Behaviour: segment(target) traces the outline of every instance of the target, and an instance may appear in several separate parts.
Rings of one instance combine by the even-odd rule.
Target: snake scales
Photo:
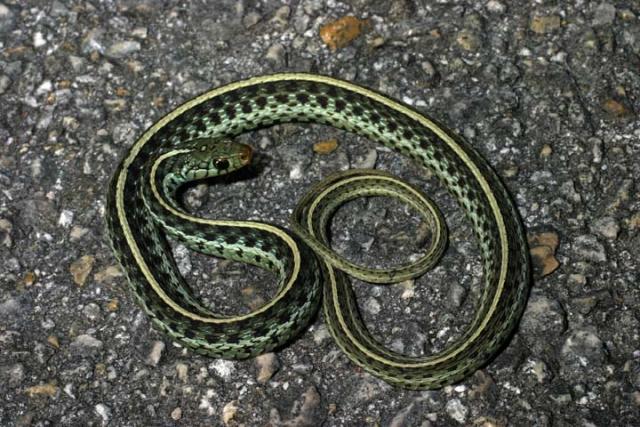
[[[413,389],[436,388],[459,381],[487,363],[504,346],[518,324],[527,299],[530,266],[524,233],[515,206],[497,175],[471,146],[427,117],[387,97],[351,83],[319,75],[288,73],[246,79],[214,89],[179,106],[148,129],[132,146],[116,170],[108,192],[106,218],[111,245],[128,278],[133,295],[157,328],[193,351],[210,356],[237,359],[247,358],[283,346],[307,326],[322,299],[325,320],[334,338],[350,359],[367,371],[395,385]],[[376,271],[350,264],[330,249],[325,227],[332,213],[342,201],[363,195],[384,195],[396,197],[414,206],[436,225],[444,221],[422,192],[384,173],[375,171],[348,172],[320,183],[293,212],[293,234],[273,225],[248,221],[227,221],[195,217],[184,210],[176,199],[177,189],[186,182],[231,171],[251,161],[250,149],[232,141],[233,136],[283,122],[309,122],[325,124],[359,134],[401,153],[433,172],[461,206],[472,225],[482,260],[484,286],[474,318],[463,334],[442,352],[417,358],[391,351],[371,336],[358,313],[357,303],[345,273],[373,282],[392,282],[414,277],[429,269],[442,251],[447,232],[442,231],[435,244],[417,264]],[[178,272],[165,233],[182,242],[190,249],[211,255],[246,262],[277,273],[280,288],[273,299],[249,314],[234,316],[219,316],[201,303]]]

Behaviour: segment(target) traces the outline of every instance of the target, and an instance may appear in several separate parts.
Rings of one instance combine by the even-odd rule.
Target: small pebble
[[[552,147],[548,144],[544,144],[540,152],[540,156],[544,158],[549,157],[553,152],[553,151]]]
[[[465,50],[470,51],[474,51],[478,49],[481,45],[481,41],[477,35],[473,32],[469,30],[464,29],[457,33],[456,41],[460,47],[461,47]]]
[[[188,380],[188,365],[187,365],[183,363],[177,363],[176,366],[177,377],[185,384]]]
[[[503,13],[505,12],[507,8],[506,8],[505,4],[495,0],[491,0],[487,2],[486,6],[487,10],[493,13]]]
[[[603,109],[612,116],[617,117],[623,117],[627,116],[631,113],[628,107],[622,102],[615,99],[611,98],[604,101],[602,105]]]
[[[284,27],[288,24],[289,18],[291,11],[290,7],[288,5],[284,5],[277,9],[272,19],[271,20],[276,26],[280,27]]]
[[[571,201],[574,203],[580,203],[582,200],[582,196],[577,192],[575,188],[575,184],[573,180],[568,180],[561,185],[560,189],[560,193],[567,197]]]
[[[313,146],[313,151],[319,154],[328,154],[336,150],[338,143],[337,139],[328,139],[326,140],[317,142]]]
[[[60,215],[60,216],[58,220],[58,224],[63,227],[68,227],[72,224],[74,216],[73,212],[69,210],[63,210]]]
[[[275,353],[265,353],[255,358],[255,362],[258,369],[257,381],[262,384],[264,384],[269,381],[278,370],[280,366],[278,359]]]
[[[146,364],[153,366],[157,366],[161,358],[163,352],[165,348],[165,343],[162,341],[154,341],[152,348],[148,355],[146,359]]]
[[[405,427],[410,425],[407,419],[412,412],[415,406],[413,402],[402,409],[392,418],[390,424],[389,422],[389,427]]]
[[[11,79],[6,75],[0,75],[0,95],[4,94],[10,86],[11,84]]]
[[[407,300],[413,298],[415,295],[415,280],[413,279],[409,279],[398,284],[402,290],[401,298]]]
[[[148,34],[148,32],[147,28],[143,27],[140,27],[133,29],[134,30],[130,33],[135,37],[141,39],[146,39]]]
[[[224,379],[230,379],[235,372],[236,368],[235,364],[233,361],[221,359],[217,359],[208,366],[215,371],[217,375]]]
[[[327,23],[320,28],[320,36],[323,42],[332,50],[345,47],[358,37],[369,25],[368,20],[362,20],[352,16],[345,16],[345,17]]]
[[[111,265],[93,275],[94,280],[99,283],[111,283],[123,276],[122,270],[119,266],[115,265]]]
[[[113,312],[117,311],[119,306],[119,303],[118,299],[114,299],[116,298],[112,299],[107,303],[106,308],[109,312]]]
[[[314,342],[317,346],[321,344],[327,340],[331,339],[331,336],[329,331],[326,325],[322,324],[322,325],[318,326],[313,333],[313,338]]]
[[[25,393],[32,397],[40,395],[51,397],[54,397],[58,393],[59,389],[57,386],[51,383],[43,384],[30,387],[25,389]]]
[[[77,226],[72,226],[71,230],[69,235],[72,241],[76,241],[80,239],[88,233],[90,231],[86,228],[85,228]]]
[[[175,260],[177,264],[179,272],[184,276],[190,273],[193,267],[189,253],[188,248],[182,244],[177,244],[174,248],[173,252]]]
[[[248,29],[254,26],[259,22],[261,21],[262,17],[258,12],[252,11],[243,17],[242,22],[244,27]]]
[[[567,322],[566,318],[566,314],[561,305],[558,301],[539,294],[532,293],[528,301],[526,309],[520,324],[520,329],[528,336],[536,337],[544,335],[548,337],[559,336],[565,331]]]
[[[319,425],[321,420],[323,420],[322,416],[318,417],[318,414],[321,401],[321,397],[317,390],[314,386],[309,386],[302,396],[303,400],[302,406],[300,408],[298,416],[290,420],[283,425],[298,426],[312,426]]]
[[[296,363],[291,367],[294,372],[301,374],[308,374],[313,371],[314,368],[312,364],[306,363]]]
[[[486,399],[493,398],[497,392],[497,387],[493,378],[484,370],[477,370],[472,377],[473,383],[472,387],[469,391],[469,397],[476,400],[479,399]],[[457,392],[463,392],[465,387],[461,385],[455,388]],[[462,388],[460,391],[458,387]]]
[[[101,313],[100,307],[95,303],[89,303],[82,310],[85,317],[86,317],[90,320],[95,320],[99,318]]]
[[[34,33],[33,38],[33,43],[34,47],[38,48],[43,46],[47,43],[42,33],[38,31]]]
[[[598,297],[595,295],[588,295],[581,297],[572,299],[572,303],[577,309],[581,314],[588,315],[598,303]]]
[[[555,254],[559,244],[559,236],[554,232],[543,232],[534,234],[528,236],[528,241],[530,249],[530,254],[533,262],[534,272],[536,276],[541,277],[547,276],[556,270],[560,265],[559,261],[556,259]]]
[[[591,230],[599,235],[608,239],[615,240],[618,236],[620,230],[620,226],[614,218],[610,217],[602,217],[594,222],[591,227]]]
[[[581,260],[597,262],[603,262],[607,260],[606,252],[604,246],[599,242],[595,236],[589,235],[583,235],[577,237],[572,245],[575,253],[579,258]]]
[[[72,275],[75,284],[81,287],[85,285],[86,280],[90,273],[93,267],[95,261],[95,257],[91,255],[86,255],[75,261],[70,265],[69,269]]]
[[[467,290],[457,282],[449,283],[448,290],[448,295],[447,299],[451,308],[457,308],[461,306],[466,296]]]
[[[534,265],[534,269],[539,277],[543,277],[552,273],[560,266],[560,262],[556,259],[554,251],[547,246],[536,246],[530,248],[530,254]]]
[[[32,271],[28,271],[24,276],[22,279],[22,283],[27,287],[32,286],[38,281],[38,275]]]
[[[559,28],[561,24],[561,20],[559,16],[555,15],[551,15],[547,16],[535,16],[531,19],[530,24],[530,29],[535,33],[539,34],[543,34],[551,32]]]
[[[377,299],[372,297],[367,299],[364,305],[364,310],[373,315],[375,315],[379,314],[381,310],[381,306]]]
[[[174,408],[171,413],[171,418],[176,421],[180,420],[182,417],[182,409],[179,407]]]
[[[111,416],[111,409],[107,406],[101,403],[95,405],[95,412],[102,418],[103,422],[103,424],[105,424],[109,423]]]
[[[542,384],[548,382],[552,375],[550,370],[546,363],[542,360],[530,359],[525,362],[523,368],[523,372],[526,374],[530,374],[534,376],[537,383]]]
[[[564,362],[578,366],[586,367],[603,363],[606,358],[606,350],[604,344],[598,335],[596,335],[593,331],[585,329],[572,330],[571,333],[565,341],[562,347],[561,352]]]
[[[429,81],[433,81],[437,79],[438,75],[438,73],[435,67],[432,62],[425,60],[426,61],[422,61],[420,65],[423,72],[428,82]]]
[[[378,152],[374,149],[370,149],[372,150],[368,150],[364,157],[360,157],[353,163],[353,168],[358,169],[371,169],[375,168],[375,166],[378,156]]]
[[[285,64],[286,51],[284,45],[277,43],[269,47],[266,53],[265,58],[273,63],[274,65],[281,66]]]
[[[51,335],[47,337],[47,342],[53,347],[57,349],[59,349],[60,348],[60,344],[58,338],[56,337],[57,336]]]
[[[10,248],[13,246],[12,234],[13,230],[13,224],[8,220],[0,217],[0,245]]]
[[[446,411],[449,416],[460,424],[465,424],[468,412],[468,408],[461,403],[460,399],[455,398],[447,401],[445,408]]]
[[[236,402],[235,400],[228,403],[223,407],[222,414],[222,421],[225,426],[228,426],[234,418],[238,410],[237,401]]]
[[[77,336],[74,340],[70,345],[70,348],[77,354],[84,356],[90,355],[95,353],[100,350],[103,346],[103,342],[87,334]]]
[[[123,58],[131,54],[141,50],[141,46],[140,42],[136,41],[123,41],[112,44],[106,51],[104,56],[114,59],[118,59]]]
[[[570,274],[568,278],[568,284],[575,287],[584,287],[587,283],[587,278],[582,274]]]
[[[616,9],[614,5],[607,3],[601,3],[596,7],[592,22],[592,26],[602,26],[611,24],[614,22],[616,14]]]

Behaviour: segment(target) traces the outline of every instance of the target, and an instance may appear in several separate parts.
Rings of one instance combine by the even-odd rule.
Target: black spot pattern
[[[319,96],[315,98],[320,106],[320,107],[325,108],[328,106],[328,98],[325,96]]]
[[[235,118],[236,114],[236,110],[234,105],[227,105],[225,108],[225,112],[227,116],[230,120],[233,120]]]

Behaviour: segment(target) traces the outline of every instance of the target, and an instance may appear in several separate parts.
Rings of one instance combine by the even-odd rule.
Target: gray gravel
[[[199,2],[114,0],[109,2],[13,0],[0,5],[0,425],[218,425],[565,426],[633,426],[640,420],[640,120],[640,8],[637,2],[450,0],[422,2],[410,0],[377,1]],[[494,362],[460,384],[437,391],[413,392],[396,389],[356,368],[337,348],[319,317],[304,335],[280,352],[245,362],[206,359],[183,350],[155,331],[128,295],[123,277],[105,240],[103,217],[106,187],[120,157],[147,126],[182,102],[211,87],[244,77],[286,70],[307,71],[336,76],[377,89],[432,115],[469,140],[498,171],[511,191],[534,243],[548,247],[533,253],[537,267],[530,302],[518,335]],[[480,263],[467,220],[434,179],[407,160],[349,134],[326,127],[282,125],[240,137],[260,151],[251,172],[211,187],[197,186],[187,194],[186,204],[203,215],[260,219],[284,225],[290,208],[309,186],[331,171],[366,165],[388,170],[426,189],[443,208],[450,231],[450,246],[440,265],[421,279],[387,287],[356,286],[362,311],[372,331],[390,347],[415,355],[441,350],[468,325],[480,292]],[[346,205],[334,220],[335,247],[353,259],[372,264],[393,264],[417,251],[425,238],[417,219],[402,206],[376,199]],[[226,313],[244,312],[273,296],[275,284],[267,274],[239,264],[207,259],[177,246],[175,253],[182,272],[201,289],[204,299]],[[366,33],[339,50],[329,50],[319,36],[320,26],[349,14],[370,20]],[[328,155],[313,152],[313,143],[336,138],[339,147]]]

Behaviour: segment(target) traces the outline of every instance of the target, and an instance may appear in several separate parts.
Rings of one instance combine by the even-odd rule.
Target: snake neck
[[[248,145],[237,143],[229,139],[199,138],[187,142],[180,147],[160,152],[152,157],[144,166],[145,174],[148,178],[146,196],[155,198],[160,204],[168,205],[177,210],[184,212],[184,208],[180,205],[178,193],[180,189],[189,183],[232,173],[249,164],[252,156],[252,150]]]

